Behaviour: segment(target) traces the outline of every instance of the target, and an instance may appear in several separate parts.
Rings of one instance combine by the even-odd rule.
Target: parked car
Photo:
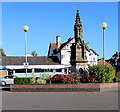
[[[5,76],[0,79],[0,84],[3,85],[10,84],[14,84],[14,78],[16,78],[16,76],[14,75],[7,75]]]

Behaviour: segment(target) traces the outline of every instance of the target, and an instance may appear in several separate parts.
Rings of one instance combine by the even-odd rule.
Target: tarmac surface
[[[118,91],[114,91],[98,92],[14,92],[4,91],[0,91],[0,95],[1,95],[0,99],[2,102],[2,110],[118,110]]]

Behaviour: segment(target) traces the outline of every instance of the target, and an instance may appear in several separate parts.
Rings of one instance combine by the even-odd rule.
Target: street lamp
[[[24,25],[23,29],[25,33],[25,58],[26,56],[24,65],[26,69],[26,78],[27,76],[27,69],[28,65],[27,58],[27,33],[28,29],[29,29],[27,25]]]
[[[105,66],[105,28],[107,27],[107,23],[103,22],[101,26],[102,26],[103,30],[103,62]]]

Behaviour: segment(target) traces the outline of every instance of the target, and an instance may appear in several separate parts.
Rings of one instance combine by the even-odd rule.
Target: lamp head
[[[103,30],[104,29],[107,27],[107,23],[103,22],[101,26],[102,26]]]
[[[28,31],[29,27],[26,25],[24,25],[23,29],[26,33]]]

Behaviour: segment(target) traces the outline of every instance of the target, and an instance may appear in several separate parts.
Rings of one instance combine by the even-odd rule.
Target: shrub
[[[38,77],[33,76],[31,77],[19,77],[15,78],[15,82],[14,80],[15,84],[46,84],[46,80],[49,78],[49,74],[44,73],[42,76]]]
[[[80,82],[83,83],[93,83],[98,82],[98,79],[97,81],[94,75],[90,75],[86,74],[87,75],[81,75]]]
[[[30,80],[31,82],[31,77],[16,77],[14,81],[15,84],[30,84],[31,83]]]
[[[45,73],[43,75],[39,77],[36,81],[37,84],[46,84],[47,81],[46,80],[50,77],[49,74]]]
[[[73,74],[70,74],[71,79],[74,80],[74,83],[80,83],[80,78],[81,78],[80,74],[75,73],[71,73]]]
[[[35,84],[36,82],[36,77],[34,76],[32,76],[30,80],[30,84]]]
[[[42,78],[46,80],[46,79],[50,78],[50,77],[49,73],[45,73],[40,77]]]
[[[113,82],[113,80],[115,76],[115,68],[110,65],[105,65],[105,66],[101,64],[96,65],[90,66],[89,65],[89,69],[88,69],[90,77],[91,78],[93,79],[93,82],[104,83],[108,83]]]
[[[119,76],[115,76],[114,81],[115,82],[120,82],[120,77]]]
[[[39,77],[36,82],[38,84],[46,84],[46,80],[40,77]]]
[[[80,81],[80,77],[78,77],[78,74],[64,75],[57,74],[47,80],[47,83],[79,83]]]
[[[47,79],[47,83],[62,83],[63,81],[62,77],[60,76],[62,75],[57,74],[52,77]]]

